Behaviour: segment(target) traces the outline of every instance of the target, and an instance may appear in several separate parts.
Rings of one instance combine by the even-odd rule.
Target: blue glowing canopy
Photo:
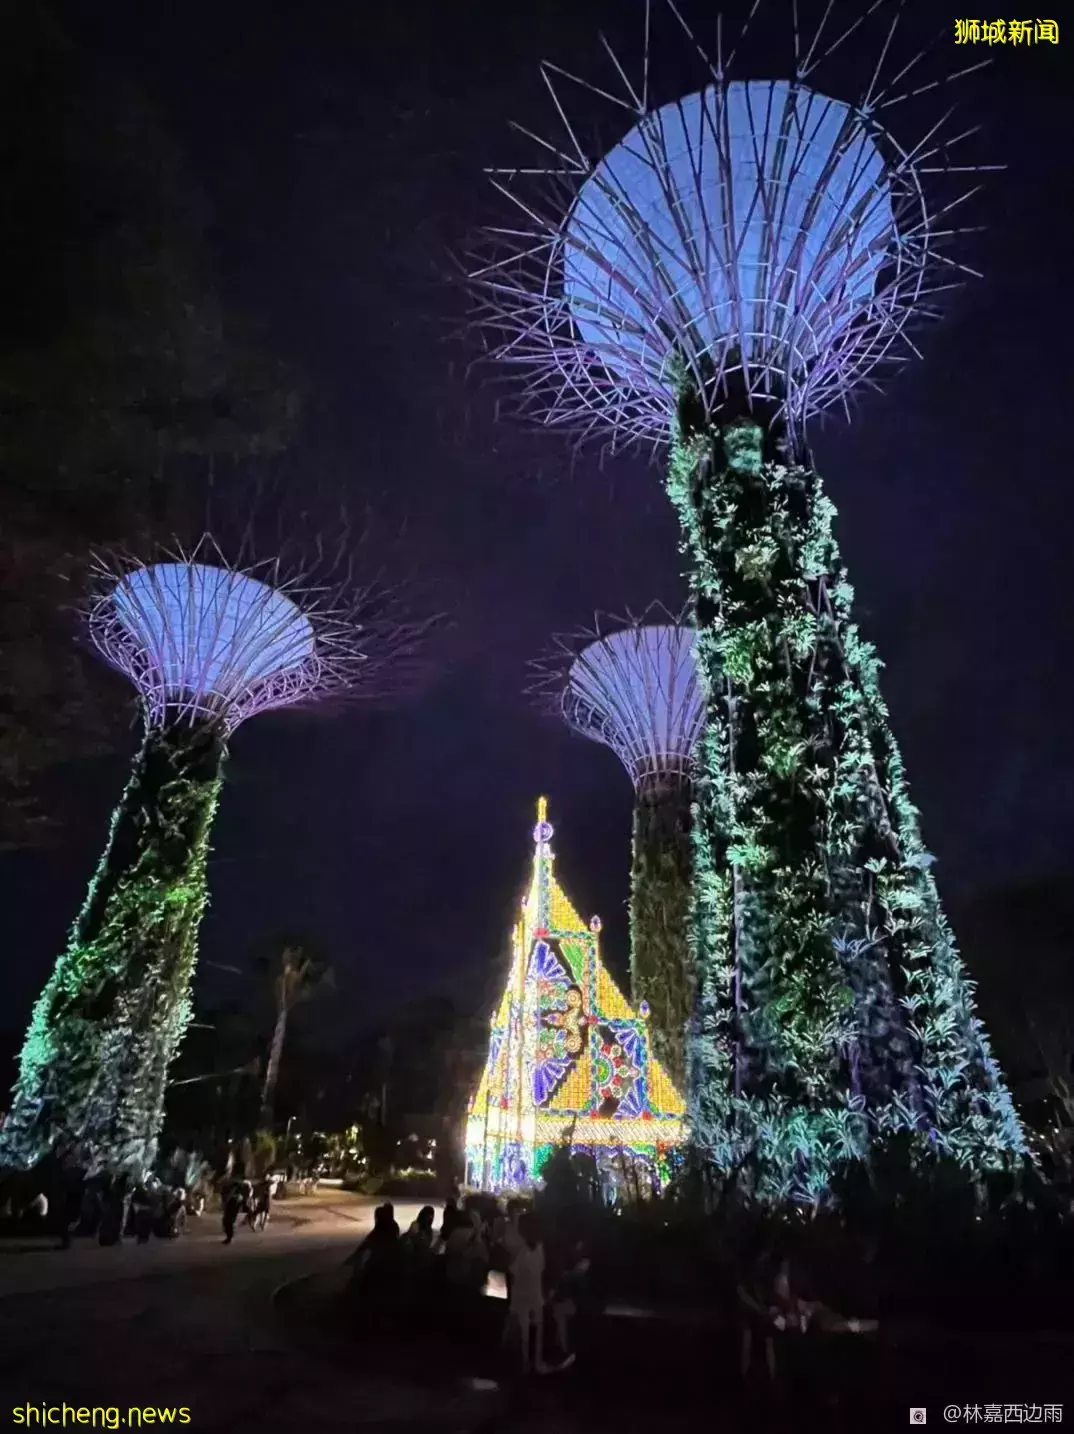
[[[639,371],[663,380],[674,353],[712,354],[715,368],[725,368],[728,353],[737,353],[761,371],[779,375],[779,387],[803,377],[818,357],[828,358],[872,306],[880,272],[899,244],[885,165],[863,117],[848,106],[787,82],[749,81],[708,88],[646,115],[584,180],[565,226],[562,250],[564,296],[580,335],[606,367],[637,382]]]
[[[568,722],[585,735],[614,749],[636,783],[653,774],[685,774],[704,721],[704,703],[693,654],[695,633],[692,627],[662,624],[626,627],[584,647],[570,667],[562,711]]]
[[[316,656],[315,632],[310,620],[287,595],[246,574],[204,564],[167,562],[134,569],[117,583],[110,600],[115,620],[127,638],[128,670],[137,665],[142,686],[152,686],[167,699],[212,699],[216,704],[243,703],[258,686],[304,667]]]

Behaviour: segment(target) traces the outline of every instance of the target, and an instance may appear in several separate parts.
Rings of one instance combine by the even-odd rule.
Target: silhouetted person
[[[102,1190],[99,1180],[88,1180],[85,1184],[81,1199],[78,1230],[80,1234],[92,1237],[97,1235],[102,1215]]]
[[[152,1218],[153,1232],[157,1238],[166,1239],[171,1237],[171,1209],[173,1197],[173,1191],[157,1182],[151,1192]]]
[[[519,1223],[523,1244],[513,1262],[512,1275],[512,1290],[509,1308],[509,1320],[519,1344],[522,1372],[529,1373],[531,1356],[531,1343],[535,1345],[534,1356],[537,1370],[544,1369],[543,1348],[545,1255],[536,1223],[532,1215],[524,1215]]]
[[[272,1182],[266,1178],[255,1187],[253,1199],[253,1225],[256,1230],[261,1231],[265,1229],[270,1214]]]
[[[435,1209],[431,1206],[424,1206],[410,1226],[402,1242],[402,1248],[405,1259],[405,1274],[411,1286],[421,1285],[429,1281],[440,1263],[433,1258],[437,1237],[435,1227]]]
[[[508,1304],[510,1304],[513,1277],[512,1268],[515,1259],[524,1247],[526,1243],[521,1231],[520,1224],[525,1214],[526,1208],[523,1200],[511,1199],[507,1203],[505,1220],[499,1238]]]
[[[763,1348],[765,1366],[771,1383],[776,1379],[776,1338],[789,1330],[804,1331],[809,1321],[809,1308],[800,1302],[791,1287],[791,1266],[787,1238],[778,1234],[767,1238],[762,1234],[756,1249],[746,1281],[738,1286],[739,1306],[742,1323],[740,1372],[744,1379],[749,1373],[754,1353],[758,1346]]]
[[[131,1204],[133,1231],[138,1244],[148,1244],[152,1232],[153,1218],[153,1209],[150,1195],[143,1185],[139,1185],[134,1191],[131,1198]]]
[[[440,1232],[440,1240],[446,1246],[456,1228],[465,1221],[465,1217],[459,1209],[456,1199],[452,1197],[445,1202]]]
[[[65,1162],[64,1175],[64,1194],[62,1215],[61,1248],[66,1249],[71,1247],[73,1232],[79,1224],[86,1181],[84,1172],[71,1159]]]
[[[563,1368],[573,1364],[575,1356],[571,1338],[571,1325],[586,1302],[590,1261],[582,1241],[570,1241],[557,1262],[557,1269],[552,1285],[552,1292],[549,1301]]]
[[[469,1219],[463,1218],[456,1226],[448,1240],[445,1251],[445,1274],[448,1286],[460,1292],[480,1293],[484,1287],[489,1267],[489,1256],[481,1214],[476,1208],[469,1212]]]
[[[233,1240],[236,1224],[243,1206],[243,1194],[240,1186],[232,1184],[226,1191],[223,1204],[222,1219],[225,1244],[230,1244]]]
[[[32,1173],[29,1187],[33,1197],[24,1205],[23,1214],[26,1223],[38,1233],[60,1231],[64,1214],[64,1163],[62,1154],[58,1151],[51,1151],[38,1162]]]
[[[182,1234],[185,1229],[187,1216],[185,1191],[180,1189],[170,1192],[166,1206],[167,1234],[168,1238],[175,1238]]]
[[[386,1202],[380,1209],[382,1223],[391,1229],[395,1240],[398,1241],[400,1234],[400,1229],[394,1217],[394,1205],[390,1202]]]
[[[407,1234],[407,1240],[411,1247],[417,1251],[424,1253],[431,1253],[435,1238],[435,1209],[431,1206],[425,1206],[420,1210],[418,1215],[409,1228]]]
[[[373,1300],[384,1299],[394,1292],[400,1271],[401,1255],[399,1228],[394,1218],[393,1206],[388,1202],[374,1211],[374,1227],[347,1262],[354,1265],[354,1277],[365,1298]]]
[[[127,1219],[129,1202],[128,1182],[126,1176],[121,1175],[110,1180],[103,1194],[101,1219],[98,1238],[101,1245],[111,1246],[121,1242]]]

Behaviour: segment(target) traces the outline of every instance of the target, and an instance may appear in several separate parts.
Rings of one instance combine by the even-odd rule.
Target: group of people
[[[505,1215],[498,1222],[495,1245],[507,1286],[508,1318],[504,1333],[506,1343],[515,1345],[524,1374],[534,1367],[541,1373],[567,1368],[576,1361],[571,1332],[588,1284],[590,1260],[583,1241],[567,1236],[551,1243],[551,1256],[547,1255],[539,1218],[519,1200],[510,1200]],[[546,1319],[550,1316],[559,1358],[554,1367],[545,1360]]]
[[[231,1244],[240,1216],[244,1219],[247,1227],[259,1232],[264,1230],[270,1217],[275,1181],[270,1177],[266,1177],[255,1183],[248,1180],[234,1180],[221,1191],[222,1221],[225,1244]]]
[[[787,1242],[778,1239],[771,1242],[763,1241],[754,1259],[752,1277],[738,1285],[741,1335],[740,1370],[743,1379],[748,1375],[757,1351],[763,1349],[765,1366],[770,1380],[776,1380],[776,1339],[796,1334],[803,1334],[814,1328],[825,1333],[871,1333],[878,1327],[875,1320],[843,1316],[817,1300],[804,1298],[794,1278],[791,1251]]]
[[[205,1197],[181,1187],[170,1187],[153,1175],[140,1182],[125,1174],[88,1176],[74,1163],[68,1160],[52,1174],[47,1192],[39,1187],[31,1197],[8,1194],[0,1204],[0,1216],[15,1221],[28,1232],[52,1233],[59,1236],[62,1248],[69,1248],[75,1236],[95,1238],[103,1245],[114,1245],[131,1236],[139,1244],[147,1244],[151,1238],[172,1239],[184,1233],[189,1216],[201,1216],[205,1207]],[[263,1232],[268,1222],[276,1186],[271,1177],[259,1181],[235,1180],[221,1190],[222,1218],[225,1243],[231,1243],[240,1217],[250,1229]]]
[[[54,1185],[51,1198],[41,1188],[17,1214],[28,1229],[59,1234],[62,1249],[70,1248],[75,1236],[96,1238],[101,1245],[115,1245],[128,1235],[142,1245],[152,1237],[174,1238],[184,1232],[191,1201],[185,1188],[172,1188],[151,1177],[140,1183],[123,1174],[87,1177],[76,1167],[67,1167]]]
[[[186,1191],[168,1188],[159,1181],[151,1179],[145,1183],[135,1185],[131,1191],[128,1220],[125,1226],[140,1244],[147,1244],[151,1236],[161,1238],[176,1238],[185,1231],[187,1218]]]
[[[349,1259],[364,1299],[379,1303],[412,1293],[416,1282],[425,1289],[434,1278],[440,1281],[448,1295],[460,1301],[483,1294],[492,1271],[503,1274],[507,1295],[507,1320],[504,1330],[504,1343],[516,1351],[524,1372],[568,1368],[575,1360],[570,1330],[584,1296],[590,1262],[582,1241],[559,1237],[549,1242],[548,1252],[537,1217],[520,1200],[510,1200],[505,1211],[474,1200],[461,1207],[451,1198],[446,1204],[438,1232],[433,1206],[424,1206],[405,1234],[401,1233],[390,1202],[376,1209],[373,1229]],[[550,1324],[559,1356],[554,1366],[546,1362],[546,1323]]]

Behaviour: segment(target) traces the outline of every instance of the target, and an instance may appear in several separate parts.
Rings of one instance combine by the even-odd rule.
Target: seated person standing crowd
[[[425,1205],[402,1238],[390,1203],[375,1210],[373,1229],[348,1260],[364,1299],[372,1298],[379,1305],[414,1293],[414,1285],[437,1277],[450,1297],[469,1301],[485,1292],[490,1269],[505,1275],[508,1308],[504,1342],[518,1350],[523,1372],[566,1368],[575,1361],[569,1334],[584,1288],[590,1263],[582,1243],[575,1238],[555,1241],[548,1256],[537,1217],[519,1200],[510,1200],[505,1213],[490,1202],[472,1196],[461,1209],[453,1199],[446,1203],[438,1236],[433,1207]],[[554,1367],[545,1361],[546,1323],[550,1325],[560,1356]]]

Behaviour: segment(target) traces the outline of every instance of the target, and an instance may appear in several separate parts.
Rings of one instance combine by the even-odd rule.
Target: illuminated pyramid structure
[[[546,799],[539,799],[532,878],[512,940],[512,963],[507,985],[492,1020],[487,1064],[467,1115],[467,1184],[485,1190],[524,1189],[537,1182],[545,1161],[562,1141],[592,1156],[603,1176],[614,1181],[639,1164],[652,1180],[662,1181],[667,1176],[667,1156],[684,1141],[685,1102],[650,1049],[647,1005],[633,1011],[599,959],[599,917],[584,924],[555,879]]]

